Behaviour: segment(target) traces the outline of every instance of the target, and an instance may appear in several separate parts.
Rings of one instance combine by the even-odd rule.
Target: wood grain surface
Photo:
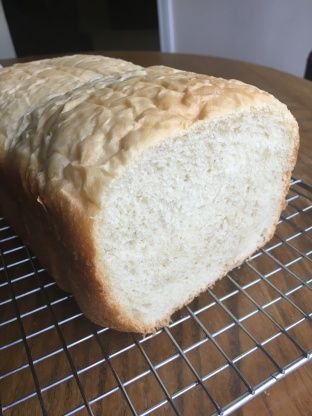
[[[302,350],[312,349],[312,323],[303,317],[311,312],[312,298],[307,282],[312,278],[311,255],[301,256],[312,249],[312,234],[310,230],[290,239],[301,230],[312,226],[311,192],[296,184],[290,193],[291,199],[275,236],[266,248],[239,269],[235,270],[174,317],[173,324],[169,328],[143,340],[139,337],[97,327],[84,318],[72,298],[60,290],[14,234],[13,230],[2,219],[0,225],[1,254],[0,263],[0,396],[4,416],[43,414],[40,399],[48,415],[63,415],[82,405],[75,415],[90,415],[83,405],[85,399],[94,415],[132,415],[131,405],[139,415],[160,404],[151,414],[167,416],[178,413],[188,416],[210,415],[217,411],[207,392],[224,408],[263,381],[303,355]],[[166,54],[150,52],[108,52],[104,55],[120,57],[145,66],[160,64],[226,78],[235,78],[255,85],[270,92],[287,104],[300,123],[301,145],[295,175],[312,184],[312,83],[272,69],[236,61],[201,56]],[[312,416],[312,368],[310,363],[293,372],[234,412],[235,415]],[[13,61],[1,61],[6,66]],[[15,319],[18,311],[22,319]],[[203,383],[198,383],[198,378],[204,378]],[[35,392],[39,385],[41,394]],[[287,333],[280,330],[289,327]],[[131,404],[125,399],[125,392]]]

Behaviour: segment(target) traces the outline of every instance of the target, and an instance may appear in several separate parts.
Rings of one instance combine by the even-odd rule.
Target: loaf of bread
[[[81,309],[93,322],[120,330],[147,333],[168,323],[172,314],[247,258],[272,237],[285,200],[299,145],[298,125],[286,106],[269,94],[254,87],[235,80],[226,80],[160,66],[145,68],[123,61],[105,57],[78,55],[22,64],[0,70],[0,209],[14,229],[30,247],[61,288],[73,294]]]

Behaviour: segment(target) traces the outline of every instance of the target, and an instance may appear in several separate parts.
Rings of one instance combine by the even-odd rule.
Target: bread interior
[[[265,108],[261,110],[241,112],[217,120],[199,124],[188,134],[163,141],[145,151],[126,165],[121,174],[112,182],[105,198],[103,214],[98,223],[103,271],[116,301],[129,317],[151,328],[167,320],[171,313],[187,302],[253,253],[271,235],[283,204],[282,198],[288,173],[292,139],[289,127],[281,117]]]

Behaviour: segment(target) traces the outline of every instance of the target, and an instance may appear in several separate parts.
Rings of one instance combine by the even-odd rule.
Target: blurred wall
[[[0,58],[4,59],[7,58],[12,58],[16,57],[14,48],[9,31],[7,23],[3,9],[1,0],[0,1]]]
[[[299,76],[303,76],[308,54],[312,49],[312,0],[158,0],[158,9],[161,47],[161,51],[201,54],[205,54],[248,61],[279,69]]]
[[[7,22],[16,53],[18,57],[42,55],[72,53],[90,51],[119,50],[159,50],[159,40],[157,10],[157,0],[132,0],[128,2],[121,0],[0,0]],[[0,37],[0,43],[4,38]]]

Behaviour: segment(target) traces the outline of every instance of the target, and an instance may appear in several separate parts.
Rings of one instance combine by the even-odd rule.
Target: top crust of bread
[[[267,108],[267,112],[278,111],[297,128],[296,122],[286,107],[271,95],[254,87],[235,80],[226,80],[160,66],[150,67],[145,69],[123,61],[103,57],[79,55],[16,65],[0,71],[0,111],[4,115],[0,122],[0,130],[3,134],[0,153],[7,149],[10,157],[18,157],[21,179],[28,178],[24,188],[36,193],[36,197],[48,204],[46,200],[63,192],[86,210],[90,209],[92,213],[100,208],[105,188],[122,167],[148,147],[168,138],[182,135],[193,128],[197,130],[207,122],[252,108]],[[17,111],[16,105],[25,106],[21,111]],[[12,119],[17,118],[16,113],[19,119],[13,124]],[[35,97],[39,104],[33,103]]]

